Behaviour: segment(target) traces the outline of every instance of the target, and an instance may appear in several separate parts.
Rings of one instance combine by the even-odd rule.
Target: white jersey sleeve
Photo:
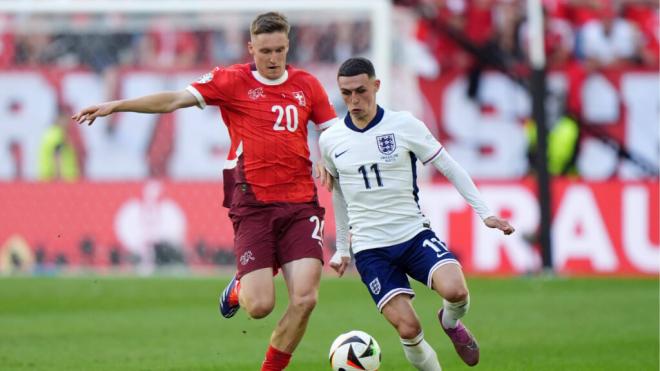
[[[483,220],[493,215],[481,196],[476,186],[468,174],[449,154],[445,149],[433,160],[434,166],[449,180],[480,217]]]
[[[443,148],[439,141],[433,135],[425,124],[413,116],[409,114],[407,125],[406,124],[404,131],[405,137],[411,150],[424,165],[434,160],[439,155]]]
[[[341,256],[350,256],[349,227],[347,207],[338,178],[338,172],[335,165],[331,151],[332,151],[331,138],[333,136],[325,132],[319,137],[319,146],[323,163],[328,172],[334,177],[333,191],[332,198],[335,219],[336,231],[336,248]]]
[[[406,126],[407,132],[406,138],[411,149],[417,156],[424,165],[430,162],[448,179],[481,218],[482,220],[493,215],[488,207],[481,197],[479,192],[472,180],[465,170],[451,157],[439,142],[432,134],[424,123],[417,119],[411,116],[408,125]]]
[[[335,217],[336,233],[336,250],[343,256],[349,256],[350,243],[349,234],[349,228],[347,208],[346,202],[339,183],[335,178],[332,199]]]

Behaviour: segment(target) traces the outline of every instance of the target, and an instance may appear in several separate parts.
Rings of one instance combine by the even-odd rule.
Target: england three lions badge
[[[396,149],[396,143],[394,134],[387,134],[385,135],[381,135],[376,137],[378,148],[381,153],[385,155],[389,155],[393,153]]]

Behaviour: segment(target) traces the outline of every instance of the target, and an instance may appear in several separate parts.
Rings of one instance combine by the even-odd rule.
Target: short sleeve
[[[405,133],[407,142],[411,151],[415,154],[422,163],[426,164],[434,160],[440,154],[444,147],[440,143],[429,130],[425,124],[408,113],[410,119],[406,127]]]
[[[337,115],[333,106],[324,88],[316,78],[313,77],[310,79],[311,83],[311,99],[312,103],[310,120],[316,124],[319,129],[325,129],[334,123]]]
[[[186,89],[190,93],[195,96],[198,102],[198,106],[203,109],[207,105],[219,105],[227,101],[233,89],[234,83],[234,78],[232,73],[220,67],[216,67],[216,68],[200,77],[198,80],[190,84]]]

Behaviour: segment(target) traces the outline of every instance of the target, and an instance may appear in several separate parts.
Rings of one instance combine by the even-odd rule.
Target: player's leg
[[[405,271],[401,267],[399,263],[401,256],[406,254],[411,243],[407,242],[398,245],[361,251],[355,254],[355,264],[362,280],[379,310],[397,331],[407,359],[419,370],[440,370],[440,366],[435,352],[425,340],[417,315],[412,307],[411,300],[414,294]]]
[[[309,318],[316,305],[318,297],[319,282],[321,277],[322,265],[320,260],[313,258],[304,258],[285,264],[282,268],[284,278],[288,289],[289,301],[286,311],[281,319],[272,335],[271,340],[272,345],[287,352],[293,352],[302,338],[306,329]]]
[[[409,362],[419,370],[430,371],[440,371],[441,369],[436,353],[433,349],[426,341],[417,315],[412,305],[411,299],[410,295],[402,294],[395,296],[383,306],[382,313],[398,332],[405,355]]]
[[[432,275],[432,287],[439,295],[443,297],[443,317],[441,320],[444,328],[455,328],[459,319],[465,316],[469,308],[469,293],[462,270],[458,264],[446,264],[437,268]]]
[[[277,260],[280,264],[288,291],[289,302],[286,311],[278,323],[272,334],[269,348],[261,370],[282,370],[288,363],[293,352],[301,341],[306,330],[311,313],[316,305],[322,268],[322,228],[324,209],[314,205],[290,205],[282,207],[279,220],[283,231],[279,237],[277,252]]]
[[[479,360],[479,348],[475,338],[467,328],[460,320],[467,313],[470,303],[469,293],[461,267],[457,264],[445,264],[437,268],[432,274],[432,286],[435,291],[443,297],[443,306],[438,313],[438,318],[443,329],[452,341],[457,352],[466,364],[473,366],[477,364]]]
[[[457,352],[465,363],[472,366],[477,364],[479,359],[479,348],[474,338],[467,329],[458,319],[465,315],[469,306],[469,293],[460,266],[454,255],[449,251],[444,243],[439,240],[431,230],[426,230],[417,235],[410,253],[402,264],[405,265],[407,273],[412,277],[438,292],[444,299],[444,306],[439,313],[439,319],[446,318],[441,323],[447,322],[442,327],[452,341]]]
[[[272,312],[275,304],[275,290],[273,280],[273,270],[271,266],[253,271],[242,276],[240,280],[240,294],[238,297],[240,306],[244,308],[250,317],[257,319],[265,317]]]
[[[274,307],[275,301],[275,292],[273,280],[273,268],[275,264],[275,239],[273,231],[272,214],[272,208],[251,209],[247,207],[232,209],[231,216],[234,228],[234,249],[237,260],[237,274],[229,283],[220,296],[220,313],[227,318],[232,317],[241,305],[245,310],[251,318],[262,318],[268,315]]]
[[[269,347],[262,365],[262,371],[276,371],[283,370],[288,364],[294,351],[302,339],[307,327],[310,316],[316,304],[318,296],[318,291],[322,268],[321,260],[314,258],[304,258],[287,263],[282,266],[283,275],[288,289],[289,301],[286,311],[277,324],[271,336]]]
[[[273,310],[275,302],[275,293],[273,281],[273,268],[263,268],[248,273],[241,277],[239,282],[238,275],[235,275],[220,295],[220,312],[224,317],[229,318],[233,317],[240,307],[244,308],[250,317],[257,319],[265,317]]]

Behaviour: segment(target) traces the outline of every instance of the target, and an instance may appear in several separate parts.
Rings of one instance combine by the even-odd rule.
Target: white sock
[[[406,357],[412,365],[414,365],[418,370],[427,371],[442,371],[436,353],[433,349],[424,339],[423,331],[413,339],[400,339]]]
[[[455,328],[458,320],[464,316],[467,312],[469,308],[470,301],[469,296],[463,301],[452,303],[443,298],[443,307],[442,326],[447,329],[451,328]]]

